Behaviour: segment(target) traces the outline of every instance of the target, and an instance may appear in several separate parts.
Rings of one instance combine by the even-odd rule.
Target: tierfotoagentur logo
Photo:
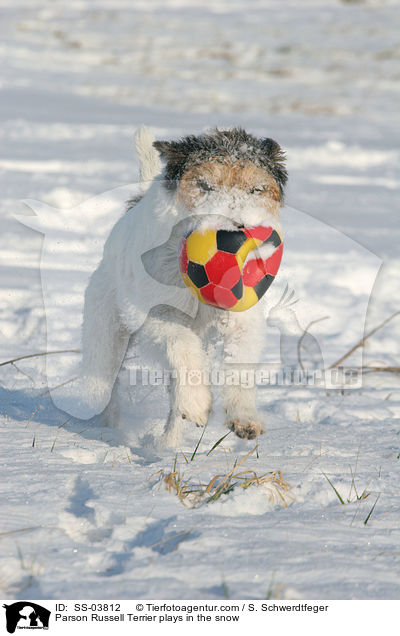
[[[6,624],[7,632],[13,634],[18,629],[48,629],[49,625],[49,620],[51,612],[47,609],[37,604],[30,601],[20,601],[9,605],[5,604],[2,606],[5,608],[6,618]]]
[[[342,388],[345,384],[346,388],[359,384],[359,375],[357,369],[348,368],[318,369],[294,368],[271,364],[263,368],[251,369],[238,368],[233,365],[228,369],[214,369],[210,370],[194,369],[182,369],[178,372],[170,369],[138,367],[132,366],[128,369],[130,387],[139,385],[152,387],[161,386],[169,386],[174,380],[179,379],[180,386],[194,386],[203,385],[216,387],[225,385],[245,388],[251,388],[255,386],[286,386],[297,385],[321,387],[327,385],[331,388]]]

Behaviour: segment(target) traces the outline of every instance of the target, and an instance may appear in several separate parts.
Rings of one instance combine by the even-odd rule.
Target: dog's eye
[[[200,189],[205,192],[213,191],[214,189],[213,187],[209,185],[206,181],[202,180],[197,180],[197,185],[199,188]]]
[[[249,192],[250,194],[261,193],[265,192],[267,188],[268,187],[264,186],[260,185],[262,186],[257,186],[249,190]]]

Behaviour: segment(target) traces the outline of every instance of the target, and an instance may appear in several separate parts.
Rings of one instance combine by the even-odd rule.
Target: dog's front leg
[[[208,386],[204,383],[207,369],[205,356],[200,338],[190,329],[183,330],[174,326],[170,331],[167,346],[167,355],[172,371],[172,379],[170,387],[171,408],[165,432],[165,439],[166,445],[175,447],[180,443],[184,420],[189,420],[199,426],[204,426],[207,422],[211,406],[211,394]]]
[[[165,345],[165,352],[171,373],[170,394],[170,412],[162,442],[167,446],[175,447],[180,444],[183,428],[187,420],[199,426],[204,426],[207,422],[211,406],[211,391],[205,382],[208,376],[207,371],[207,361],[200,337],[188,326],[181,321],[177,322],[169,314],[162,319],[149,318],[144,329],[154,342]]]
[[[84,316],[82,331],[82,375],[84,382],[85,398],[95,415],[101,413],[108,405],[116,378],[124,357],[129,341],[129,333],[122,325],[115,299],[114,287],[107,275],[103,262],[92,276],[85,294]]]
[[[264,324],[263,313],[257,308],[244,314],[230,314],[224,337],[224,360],[222,368],[225,376],[225,382],[222,389],[223,397],[223,403],[226,413],[226,425],[240,437],[246,439],[253,439],[263,432],[263,420],[256,407],[256,399],[255,372],[260,353],[260,340]]]

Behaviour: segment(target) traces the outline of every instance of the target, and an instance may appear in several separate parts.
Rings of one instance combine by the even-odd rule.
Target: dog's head
[[[215,129],[199,136],[191,135],[177,141],[157,141],[153,143],[166,164],[163,176],[165,187],[175,198],[176,204],[183,214],[210,213],[223,215],[239,225],[262,222],[267,218],[275,217],[278,221],[287,176],[284,153],[277,142],[269,138],[256,138],[239,127],[226,130]]]

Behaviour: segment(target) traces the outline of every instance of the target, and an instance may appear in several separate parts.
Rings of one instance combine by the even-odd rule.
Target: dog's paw
[[[165,448],[172,448],[177,449],[180,445],[182,441],[182,431],[178,429],[172,429],[166,430],[163,434],[157,441],[156,445],[158,450],[162,450]]]
[[[173,410],[171,410],[166,424],[165,429],[163,434],[158,440],[157,446],[159,450],[166,447],[169,448],[178,448],[182,442],[184,429],[185,427],[185,422],[180,413]]]
[[[177,407],[183,419],[189,420],[200,426],[206,426],[211,408],[211,394],[209,388],[204,385],[198,385],[196,386],[189,386],[181,387],[178,394]]]
[[[262,422],[256,417],[238,417],[229,419],[226,423],[227,427],[235,433],[239,437],[243,439],[248,439],[250,440],[255,438],[264,432]]]

